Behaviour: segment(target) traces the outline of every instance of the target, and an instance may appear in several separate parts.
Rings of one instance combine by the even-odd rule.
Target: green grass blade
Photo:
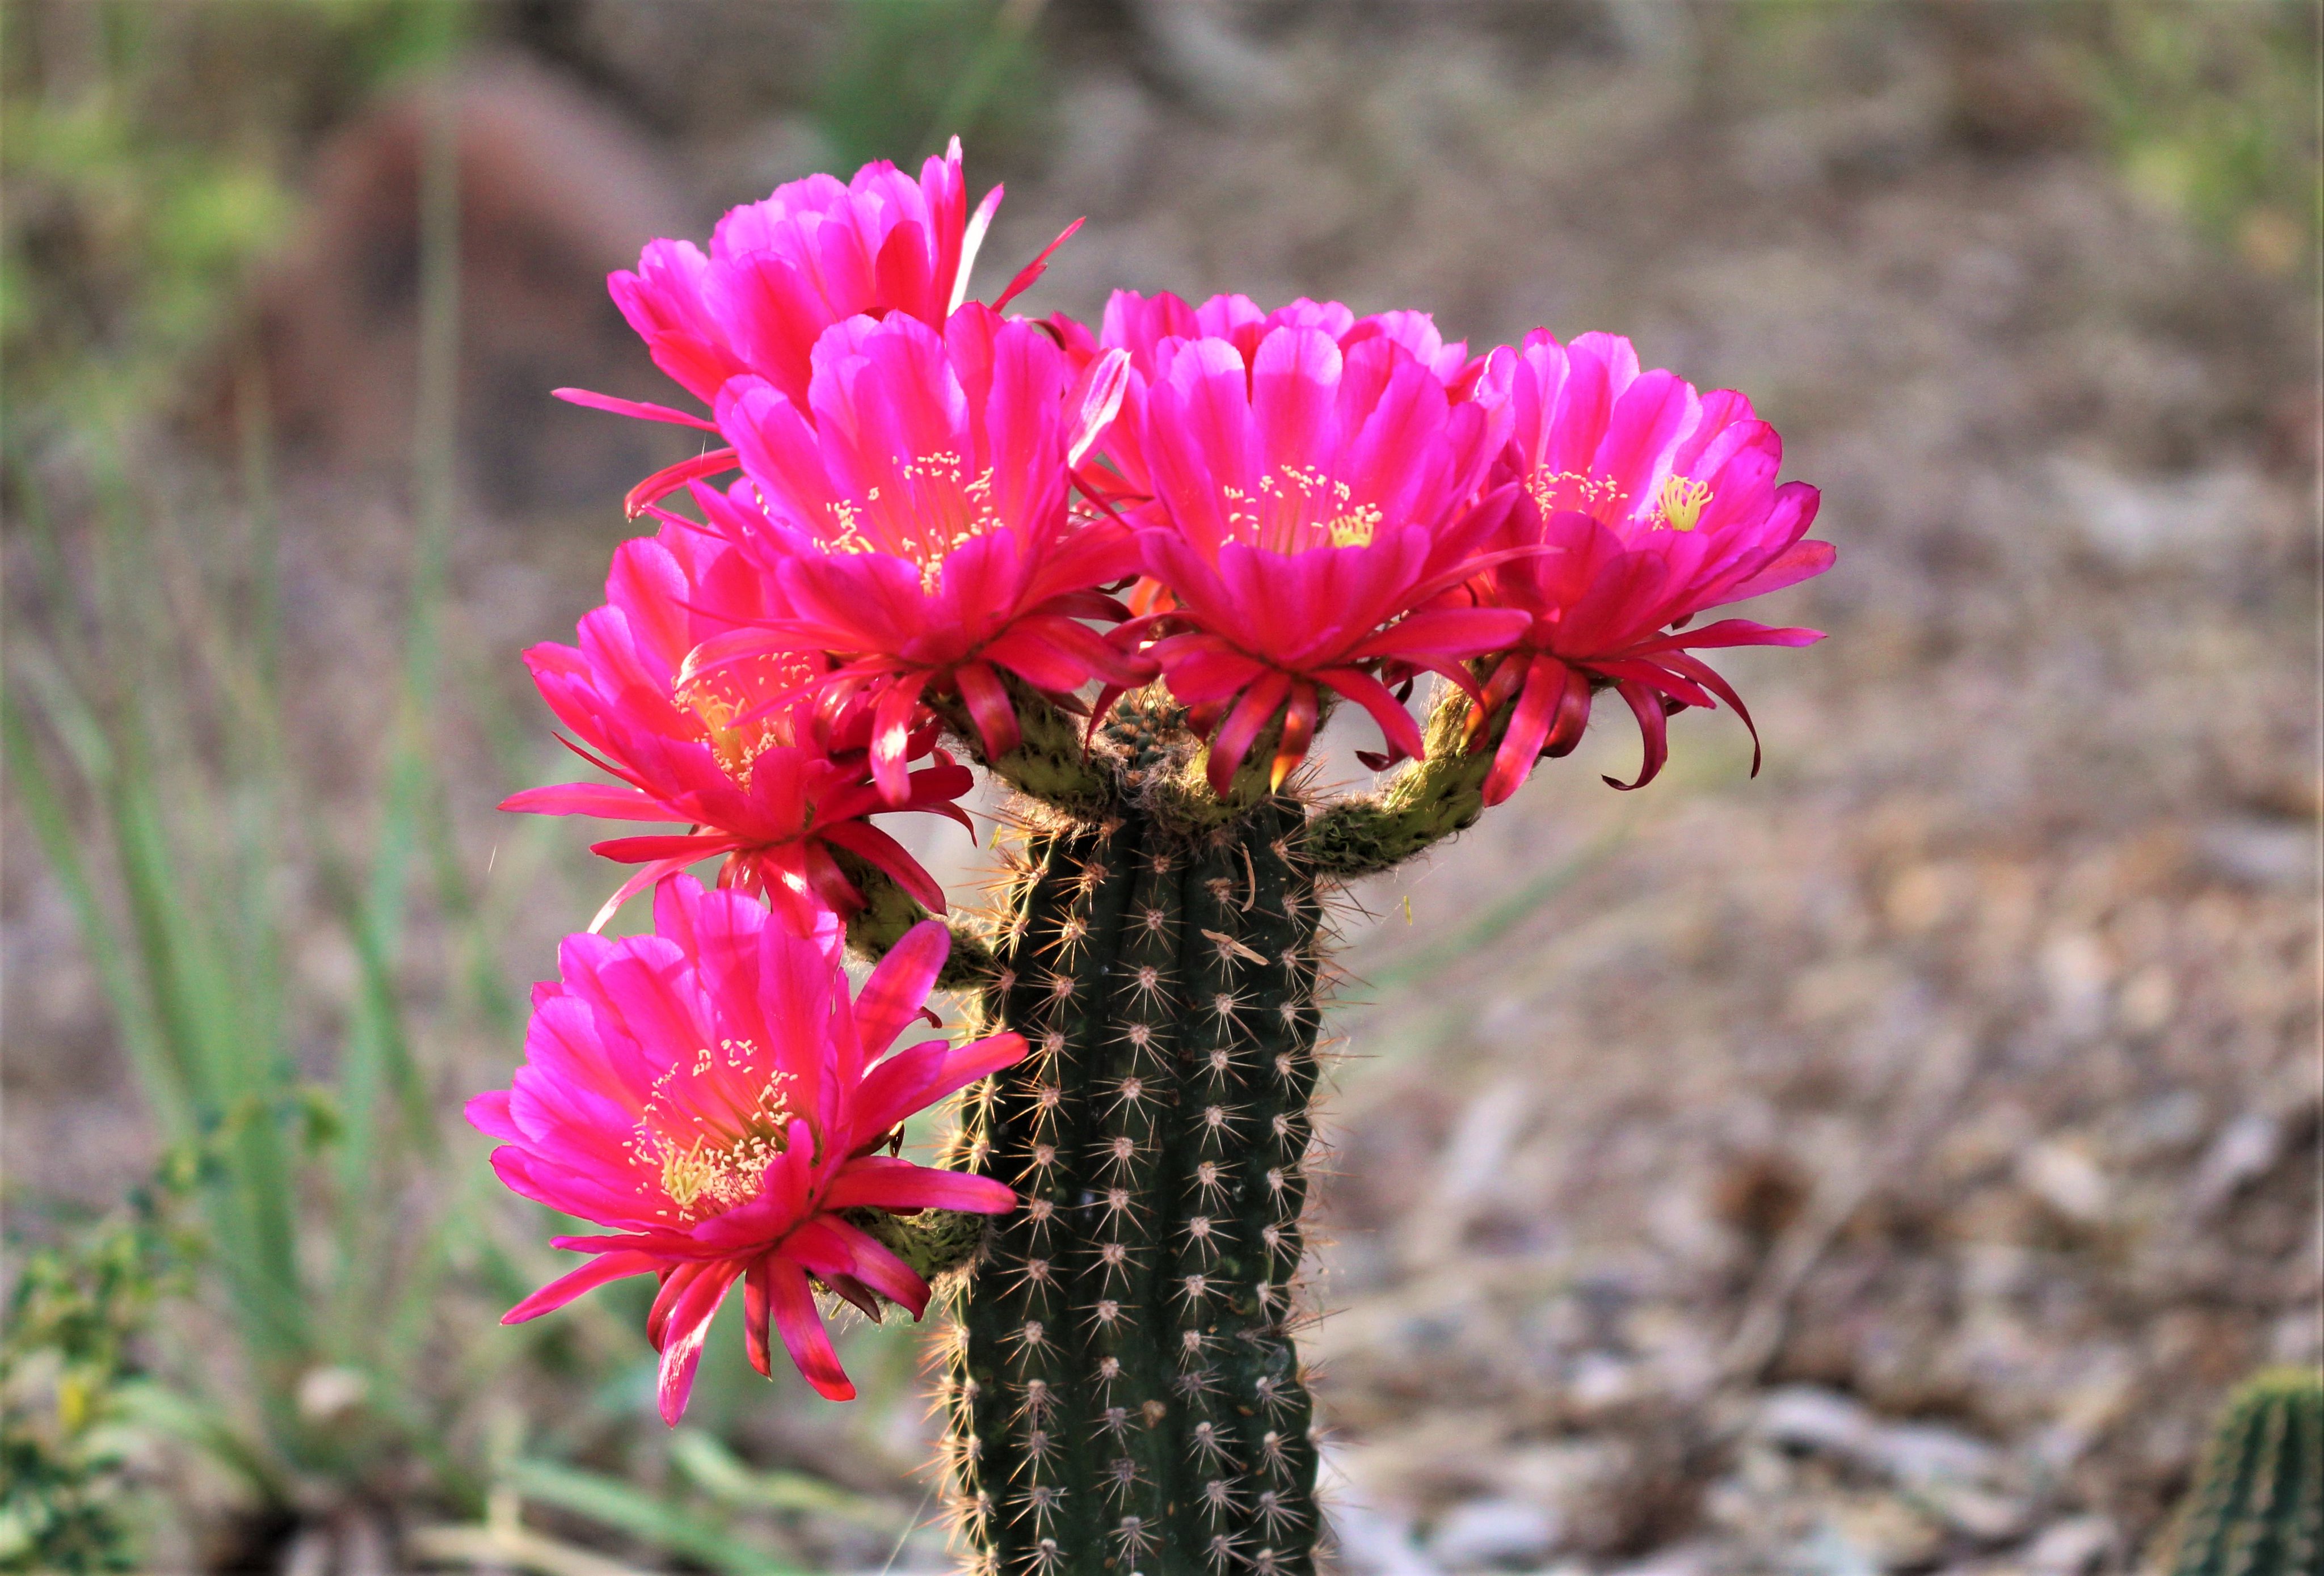
[[[733,1576],[804,1576],[772,1557],[677,1506],[655,1498],[621,1480],[566,1465],[520,1459],[503,1466],[503,1482],[525,1499],[554,1507],[635,1536]]]

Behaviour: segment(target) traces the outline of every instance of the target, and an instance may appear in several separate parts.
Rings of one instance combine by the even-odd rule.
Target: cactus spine
[[[2312,1371],[2289,1369],[2260,1374],[2232,1396],[2218,1424],[2198,1479],[2181,1513],[2174,1555],[2167,1568],[2176,1576],[2318,1576],[2324,1571],[2324,1378]]]

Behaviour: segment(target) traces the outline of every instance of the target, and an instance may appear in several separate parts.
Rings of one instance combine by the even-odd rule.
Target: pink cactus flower
[[[697,646],[769,613],[764,581],[731,545],[713,535],[673,522],[654,538],[628,540],[615,552],[604,604],[580,620],[578,648],[543,643],[525,654],[539,690],[574,736],[574,750],[620,781],[571,783],[521,791],[503,803],[503,810],[689,825],[687,834],[613,839],[594,845],[599,854],[643,867],[620,888],[590,926],[597,930],[627,899],[696,860],[724,855],[720,884],[761,893],[787,908],[829,908],[845,916],[863,900],[833,858],[833,848],[850,850],[891,876],[927,908],[944,911],[942,889],[900,844],[864,818],[876,811],[909,810],[943,814],[969,825],[954,801],[973,784],[969,771],[945,758],[905,778],[903,793],[886,802],[868,780],[869,711],[818,709],[811,686],[820,669],[808,657],[753,655],[710,670],[688,665]],[[898,745],[899,755],[924,755],[935,741],[931,725]]]
[[[1724,700],[1751,729],[1758,770],[1757,735],[1739,696],[1693,650],[1742,645],[1806,646],[1821,632],[1729,618],[1692,631],[1684,627],[1697,613],[1790,585],[1824,572],[1834,561],[1830,542],[1802,539],[1816,516],[1820,493],[1805,483],[1777,484],[1782,439],[1739,393],[1723,390],[1703,395],[1666,370],[1641,371],[1634,346],[1624,336],[1589,333],[1564,346],[1538,329],[1486,374],[1508,401],[1515,427],[1500,473],[1522,483],[1526,500],[1510,517],[1508,541],[1553,550],[1512,558],[1491,567],[1476,582],[1480,602],[1530,614],[1530,628],[1497,659],[1471,725],[1477,744],[1490,710],[1516,702],[1483,791],[1487,805],[1501,803],[1525,780],[1537,757],[1569,753],[1587,727],[1594,687],[1609,684],[1629,706],[1643,730],[1644,763],[1630,789],[1652,780],[1665,761],[1667,713]]]
[[[1432,367],[1387,334],[1342,346],[1323,327],[1284,325],[1269,330],[1249,355],[1222,337],[1162,343],[1138,438],[1166,523],[1139,530],[1143,563],[1172,604],[1138,626],[1162,635],[1148,650],[1210,743],[1209,779],[1223,793],[1262,727],[1280,710],[1285,721],[1270,778],[1278,786],[1310,746],[1325,688],[1365,707],[1395,748],[1417,756],[1424,747],[1414,720],[1373,672],[1386,659],[1440,672],[1473,690],[1461,660],[1507,644],[1524,630],[1522,616],[1504,609],[1420,606],[1480,571],[1480,556],[1517,496],[1514,485],[1478,494],[1508,428],[1498,408],[1451,398]]]
[[[1080,480],[1126,512],[1160,520],[1149,468],[1139,446],[1147,391],[1155,379],[1167,346],[1194,338],[1216,338],[1232,344],[1248,364],[1264,338],[1278,327],[1314,327],[1330,336],[1344,353],[1362,339],[1381,336],[1405,346],[1451,389],[1463,392],[1482,363],[1469,360],[1465,342],[1446,342],[1425,312],[1395,311],[1360,317],[1342,303],[1300,299],[1268,312],[1243,295],[1216,295],[1196,306],[1167,290],[1150,297],[1119,290],[1110,298],[1097,335],[1061,313],[1051,316],[1047,324],[1078,364],[1113,348],[1129,353],[1130,373],[1125,390],[1123,414],[1101,444],[1102,466],[1094,463]],[[1132,607],[1140,613],[1155,610],[1157,588],[1148,581],[1132,597]]]
[[[514,1193],[610,1229],[613,1234],[555,1238],[554,1246],[594,1256],[511,1308],[503,1323],[531,1320],[610,1280],[651,1272],[661,1279],[647,1332],[660,1358],[658,1399],[662,1418],[674,1426],[683,1414],[712,1317],[736,1280],[743,1282],[747,1355],[761,1374],[770,1373],[771,1331],[816,1391],[839,1401],[854,1396],[814,1302],[814,1282],[876,1316],[883,1298],[920,1317],[930,1294],[923,1278],[844,1216],[847,1210],[1007,1212],[1015,1195],[1000,1181],[927,1167],[881,1154],[907,1117],[1025,1055],[1022,1037],[1009,1033],[955,1047],[939,1038],[890,1050],[924,1005],[950,945],[945,926],[930,920],[909,931],[852,999],[831,918],[800,928],[741,894],[708,890],[681,876],[659,889],[654,935],[614,940],[584,933],[566,939],[558,980],[537,987],[525,1056],[509,1088],[477,1095],[466,1109],[472,1124],[501,1143],[491,1160]]]
[[[1104,355],[1075,373],[1041,327],[972,305],[954,313],[941,334],[912,317],[853,318],[829,329],[815,348],[815,370],[804,405],[762,378],[733,379],[718,395],[718,423],[739,449],[746,480],[725,494],[697,486],[695,495],[711,526],[726,533],[771,579],[779,613],[696,652],[701,666],[774,653],[835,653],[840,666],[816,681],[821,693],[859,695],[872,705],[873,774],[892,804],[907,796],[906,750],[925,693],[958,693],[991,754],[1015,748],[1020,732],[999,674],[1010,671],[1039,690],[1065,696],[1092,679],[1138,683],[1151,673],[1083,622],[1120,620],[1126,610],[1097,588],[1134,574],[1138,556],[1126,527],[1070,504],[1066,475],[1117,409],[1126,358]]]
[[[886,161],[865,165],[848,183],[821,173],[783,185],[764,199],[731,209],[715,228],[706,253],[688,241],[657,239],[644,247],[637,272],[617,271],[608,280],[613,297],[659,368],[706,405],[736,375],[757,376],[797,401],[807,396],[813,346],[829,326],[859,314],[909,316],[936,329],[965,299],[975,255],[1003,193],[996,185],[971,217],[967,207],[960,143],[954,138],[944,158],[929,157],[916,182]],[[632,516],[690,480],[734,467],[733,450],[721,447],[647,478],[629,497]],[[563,388],[558,397],[622,414],[712,429],[710,420],[667,407]],[[1036,280],[1078,221],[1014,278],[993,304],[1000,308]]]

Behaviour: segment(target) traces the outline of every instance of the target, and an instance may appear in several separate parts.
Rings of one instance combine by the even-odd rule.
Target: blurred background
[[[681,438],[549,401],[557,384],[669,398],[602,286],[650,235],[692,235],[782,180],[967,141],[971,184],[1010,183],[980,293],[1077,214],[1089,217],[1027,305],[1095,315],[1111,287],[1425,308],[1472,346],[1607,327],[1701,385],[1741,387],[1784,431],[1840,563],[1767,613],[1832,631],[1821,647],[1731,659],[1769,749],[1760,777],[1732,717],[1690,713],[1660,781],[1623,796],[1637,741],[1620,719],[1432,861],[1351,893],[1315,1298],[1333,1313],[1311,1331],[1342,1566],[1362,1573],[2105,1572],[2139,1567],[2226,1387],[2261,1363],[2319,1360],[2318,9],[2303,2],[1195,0],[11,0],[0,6],[7,859],[0,879],[7,1290],[0,1569],[328,1572],[937,1570],[916,1330],[858,1326],[844,1350],[867,1395],[845,1408],[750,1374],[722,1328],[684,1429],[658,1424],[634,1283],[516,1330],[496,1315],[552,1269],[545,1214],[501,1193],[457,1108],[518,1059],[526,990],[613,882],[575,827],[497,816],[500,797],[567,773],[517,655],[596,603],[623,492]],[[956,829],[918,846],[968,894],[982,857]]]

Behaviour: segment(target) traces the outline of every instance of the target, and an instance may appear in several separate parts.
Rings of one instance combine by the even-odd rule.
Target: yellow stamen
[[[781,1089],[792,1075],[779,1072],[767,1079],[746,1106],[716,1111],[717,1101],[706,1108],[671,1097],[673,1084],[715,1075],[722,1063],[730,1069],[748,1064],[755,1053],[748,1042],[722,1042],[724,1058],[703,1046],[691,1065],[675,1066],[659,1077],[628,1147],[649,1166],[658,1165],[659,1186],[685,1220],[728,1209],[754,1196],[767,1164],[784,1148],[784,1136],[790,1112]]]
[[[1691,531],[1697,525],[1703,509],[1711,499],[1711,489],[1708,483],[1674,475],[1666,478],[1658,494],[1657,505],[1664,523],[1679,531]]]

